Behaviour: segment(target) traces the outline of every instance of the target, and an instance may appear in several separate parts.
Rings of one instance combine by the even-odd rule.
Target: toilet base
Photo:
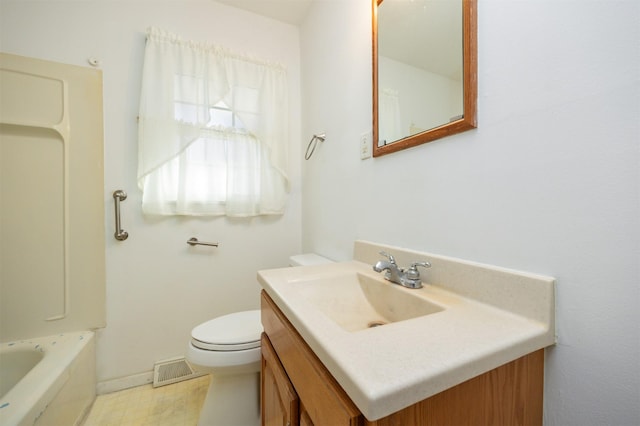
[[[220,375],[212,374],[208,391],[200,415],[198,426],[260,426],[260,372],[254,372],[245,374],[229,375]]]

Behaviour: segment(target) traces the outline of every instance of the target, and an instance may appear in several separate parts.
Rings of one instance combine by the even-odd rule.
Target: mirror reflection
[[[392,152],[475,127],[475,0],[373,0],[374,92],[374,156]]]

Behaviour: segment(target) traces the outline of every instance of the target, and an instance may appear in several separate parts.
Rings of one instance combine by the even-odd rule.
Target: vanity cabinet
[[[264,425],[287,425],[287,421],[279,420],[289,416],[292,425],[363,425],[363,417],[355,405],[341,388],[270,298],[263,291],[262,302],[262,320],[265,333],[263,334],[261,387],[262,395],[262,417]],[[281,415],[278,411],[284,411],[282,402],[291,397],[291,391],[295,401],[289,404],[288,413]]]
[[[366,419],[269,296],[263,290],[261,302],[263,328],[262,347],[261,403],[263,425],[332,425],[390,426],[395,425],[542,425],[542,406],[544,350],[539,350],[474,378],[376,421]]]

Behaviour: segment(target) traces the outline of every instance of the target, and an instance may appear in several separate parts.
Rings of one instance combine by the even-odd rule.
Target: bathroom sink
[[[258,272],[258,280],[264,291],[312,350],[368,420],[379,419],[555,342],[554,311],[554,278],[389,246],[359,241],[354,246],[354,260],[318,265],[263,270]],[[380,251],[394,254],[402,266],[413,262],[429,261],[433,265],[423,277],[425,285],[419,289],[410,289],[386,281],[382,274],[374,271],[373,266],[380,258]]]
[[[296,286],[291,289],[313,307],[321,312],[346,331],[353,332],[436,313],[442,311],[443,307],[419,296],[417,292],[391,283],[383,279],[356,272],[350,272],[304,281],[298,281]]]

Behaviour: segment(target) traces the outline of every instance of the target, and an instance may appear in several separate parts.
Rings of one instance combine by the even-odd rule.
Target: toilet
[[[329,263],[333,263],[333,261],[327,258],[314,253],[308,253],[304,254],[293,255],[289,259],[289,266],[301,266],[320,265]]]
[[[260,380],[261,358],[260,340],[262,329],[260,310],[251,310],[228,314],[205,322],[193,328],[187,351],[186,358],[198,371],[211,373],[212,377],[198,422],[198,426],[251,426],[260,424]],[[325,264],[333,261],[316,254],[308,253],[289,257],[289,266],[301,266]]]

